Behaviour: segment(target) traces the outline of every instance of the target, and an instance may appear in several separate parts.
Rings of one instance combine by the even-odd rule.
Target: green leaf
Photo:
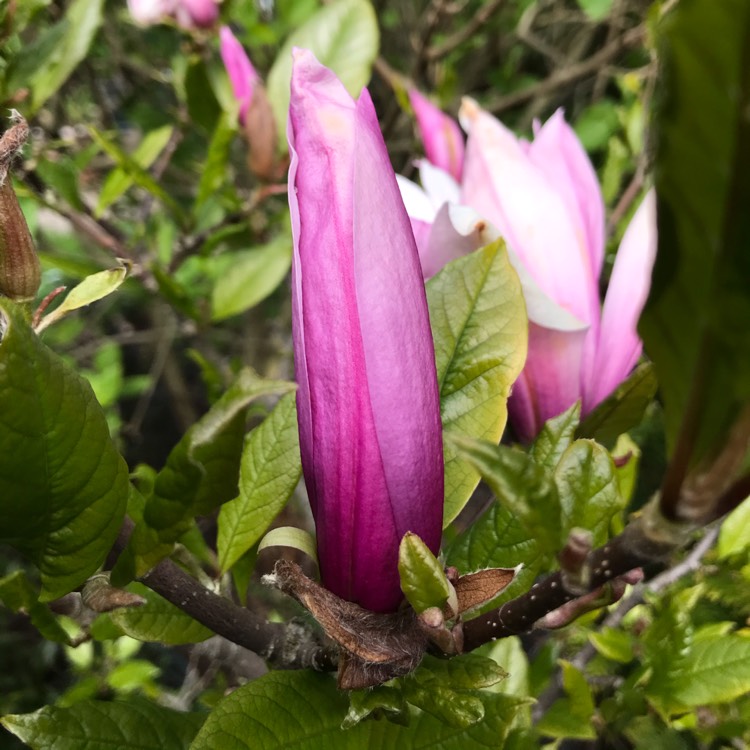
[[[174,132],[174,126],[166,125],[146,133],[133,152],[131,157],[134,163],[144,170],[150,168],[169,142]],[[96,217],[101,216],[105,209],[113,203],[129,189],[134,183],[133,177],[123,167],[116,167],[107,177],[102,186],[95,212]]]
[[[608,659],[619,663],[626,664],[632,661],[634,657],[634,640],[632,635],[624,630],[606,627],[597,632],[593,632],[589,634],[589,639],[598,652]]]
[[[294,393],[289,393],[282,398],[264,422],[253,430],[246,442],[242,455],[240,467],[239,496],[222,506],[218,520],[218,546],[219,564],[223,572],[231,568],[260,538],[273,520],[284,507],[299,481],[301,473],[296,409]]]
[[[165,467],[156,477],[153,496],[148,499],[144,512],[145,522],[158,532],[162,541],[173,542],[186,530],[191,518],[197,513],[205,514],[236,496],[238,474],[245,428],[245,409],[254,400],[262,396],[289,392],[295,388],[293,383],[262,379],[250,369],[244,369],[236,381],[202,418],[190,428],[170,454]]]
[[[607,98],[593,103],[587,107],[575,121],[574,128],[585,150],[590,153],[605,148],[610,140],[621,128],[620,118],[617,110],[617,106],[612,99]],[[611,4],[612,0],[586,0],[590,4],[597,2]]]
[[[535,462],[551,471],[555,469],[563,454],[573,441],[574,435],[580,420],[580,402],[576,402],[573,406],[558,416],[547,421],[534,442],[529,452]]]
[[[734,511],[729,514],[722,524],[717,547],[719,558],[724,559],[730,556],[744,551],[750,547],[750,498],[746,498]]]
[[[132,698],[126,701],[113,701],[109,702],[88,700],[77,703],[68,708],[48,706],[30,714],[4,716],[0,721],[7,729],[34,750],[80,750],[85,745],[86,750],[121,750],[125,747],[143,750],[188,750],[190,743],[207,715],[200,713],[184,713],[161,707],[138,698]]]
[[[290,84],[292,68],[292,49],[298,47],[311,50],[319,61],[335,73],[353,97],[357,97],[370,78],[372,65],[378,53],[379,37],[377,19],[371,4],[365,0],[336,0],[322,7],[288,37],[278,54],[267,78],[268,97],[272,106],[279,136],[279,142],[286,145],[286,128],[290,97]]]
[[[426,688],[421,687],[418,683],[410,681],[403,684],[404,694],[407,701],[421,710],[433,716],[445,725],[462,729],[470,727],[483,719],[485,715],[485,710],[483,702],[478,696],[465,693],[458,693],[445,686],[438,683],[432,683]]]
[[[520,564],[525,566],[504,591],[501,599],[495,601],[493,605],[524,593],[530,587],[541,568],[544,561],[544,555],[536,536],[528,532],[513,511],[494,502],[489,509],[446,549],[447,564],[455,566],[462,574],[486,568],[497,567],[514,567]]]
[[[0,540],[18,549],[39,567],[42,584],[41,601],[47,601],[62,596],[78,586],[99,567],[114,542],[124,515],[128,492],[127,467],[110,438],[105,417],[88,383],[43,344],[28,326],[21,311],[8,300],[0,300],[0,421]]]
[[[107,296],[115,291],[125,280],[131,269],[131,263],[122,260],[120,266],[116,268],[99,272],[87,277],[70,291],[60,305],[41,320],[36,329],[38,333],[59,320],[72,311],[88,305]]]
[[[270,295],[285,278],[291,266],[292,245],[290,236],[282,234],[264,246],[231,254],[232,260],[227,266],[226,271],[217,279],[212,292],[212,320],[217,321],[236,315],[254,306]]]
[[[127,635],[140,641],[154,641],[169,645],[178,645],[196,643],[205,640],[213,635],[212,631],[195,620],[173,604],[142,584],[132,583],[126,589],[145,598],[147,604],[137,607],[116,609],[110,613],[111,620]]]
[[[381,685],[371,689],[350,691],[349,695],[350,703],[349,710],[341,725],[341,729],[345,730],[357,725],[361,721],[375,714],[375,718],[379,718],[381,714],[386,714],[389,720],[408,726],[409,714],[407,706],[401,690]]]
[[[581,8],[591,20],[597,21],[602,20],[610,13],[614,0],[578,0],[578,3]]]
[[[750,3],[745,0],[729,0],[719,3],[697,2],[679,3],[666,18],[661,36],[664,73],[663,103],[656,115],[657,143],[655,162],[658,227],[658,250],[649,297],[639,325],[645,348],[656,368],[663,403],[670,454],[680,439],[680,465],[674,470],[681,475],[704,458],[709,459],[723,446],[732,425],[750,399],[750,274],[750,213],[746,209],[750,202],[750,121],[746,115],[750,106]]]
[[[414,610],[419,613],[431,607],[442,608],[451,595],[452,587],[445,574],[443,567],[420,537],[408,531],[400,541],[398,566],[401,589]]]
[[[464,459],[469,461],[492,490],[498,502],[513,512],[530,535],[534,535],[546,551],[553,552],[559,550],[561,510],[557,487],[552,474],[538,464],[526,452],[513,448],[449,434],[448,440]]]
[[[227,167],[229,162],[230,148],[237,131],[237,113],[222,112],[215,128],[209,145],[207,157],[202,169],[196,200],[196,207],[200,207],[203,203],[220,189],[227,179]]]
[[[561,661],[563,686],[567,694],[566,698],[559,699],[547,711],[537,726],[539,732],[558,738],[595,739],[596,733],[591,723],[595,708],[591,690],[583,674],[569,662]]]
[[[24,103],[24,115],[30,119],[53,94],[57,93],[74,70],[85,58],[103,19],[104,0],[74,0],[68,7],[64,17],[56,24],[48,28],[30,45],[23,48],[16,63],[17,69],[13,71],[13,78],[9,83],[8,90],[24,87],[32,90],[30,103]]]
[[[613,446],[619,435],[626,432],[640,423],[647,408],[652,402],[657,390],[656,375],[652,363],[643,363],[583,420],[576,433],[577,437],[592,438],[609,447]]]
[[[427,655],[423,660],[418,670],[406,679],[415,680],[425,687],[438,683],[449,686],[455,690],[474,690],[491,687],[498,684],[508,676],[507,672],[492,659],[473,653],[466,653],[447,659],[440,659]]]
[[[275,528],[268,532],[259,543],[257,551],[276,546],[283,546],[296,549],[304,553],[317,564],[318,562],[315,538],[309,532],[298,528],[285,526]]]
[[[69,637],[49,607],[39,602],[37,593],[23,571],[17,570],[0,580],[0,603],[14,612],[23,612],[27,614],[32,623],[44,638],[51,641],[61,643],[69,643]]]
[[[731,701],[736,699],[750,691],[750,638],[733,635],[714,638],[696,640],[689,652],[685,661],[673,677],[673,701],[678,706],[690,707]]]
[[[426,283],[426,289],[434,342],[444,430],[497,443],[507,422],[507,400],[512,385],[520,373],[525,361],[527,342],[527,322],[520,282],[510,263],[503,243],[499,241],[449,264]],[[454,520],[471,496],[479,481],[479,472],[460,456],[454,447],[445,442],[445,493],[444,526]]]
[[[337,690],[332,676],[306,671],[292,672],[272,672],[238,689],[218,704],[191,745],[190,750],[285,750],[292,747],[296,750],[360,750],[364,748],[433,748],[437,750],[465,750],[469,748],[500,748],[523,701],[503,695],[484,694],[480,697],[484,710],[484,719],[464,729],[449,727],[425,712],[412,716],[408,727],[398,726],[388,721],[364,721],[345,731],[341,730],[342,719],[347,715],[348,703],[345,695]]]
[[[569,531],[575,526],[593,531],[595,547],[607,541],[611,519],[624,505],[620,493],[613,461],[607,451],[595,442],[587,440],[576,440],[564,453],[554,473],[562,514],[560,543],[564,543]]]

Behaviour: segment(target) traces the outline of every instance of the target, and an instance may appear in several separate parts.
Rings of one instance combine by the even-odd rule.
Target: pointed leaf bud
[[[0,140],[0,293],[17,302],[30,301],[35,297],[40,285],[41,271],[35,247],[26,221],[13,188],[9,173],[10,165],[13,159],[25,143],[28,136],[28,126],[24,118],[14,110],[11,119],[13,125],[5,132]]]

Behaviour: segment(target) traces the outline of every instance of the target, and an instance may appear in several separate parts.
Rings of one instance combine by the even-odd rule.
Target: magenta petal
[[[229,77],[235,99],[240,103],[239,116],[240,123],[244,125],[249,107],[252,101],[253,90],[259,78],[243,47],[228,27],[224,25],[220,31],[220,53]]]
[[[605,240],[604,204],[596,173],[587,155],[575,133],[565,120],[562,108],[558,110],[535,134],[535,138],[528,151],[530,159],[546,175],[566,204],[570,215],[574,219],[577,231],[584,234],[593,283],[597,283],[602,269]]]
[[[520,442],[529,443],[534,439],[546,421],[562,413],[580,399],[581,362],[586,330],[562,331],[543,328],[530,322],[529,329],[529,345],[527,359],[522,375],[515,384],[508,404],[509,418]]]
[[[464,142],[462,133],[457,123],[429,101],[416,90],[412,88],[409,92],[410,100],[416,119],[427,157],[431,163],[447,172],[457,180],[461,179],[464,155]]]
[[[656,204],[655,192],[651,190],[646,196],[633,217],[623,237],[615,262],[602,313],[601,326],[594,370],[585,390],[584,409],[589,411],[606,397],[625,379],[636,363],[641,353],[642,343],[637,333],[637,324],[648,295],[657,245]]]
[[[307,51],[295,51],[289,124],[291,162],[289,193],[295,251],[293,266],[293,320],[302,465],[316,523],[321,574],[325,585],[339,595],[376,611],[394,610],[402,599],[397,569],[398,545],[405,531],[417,532],[436,552],[440,541],[443,495],[443,468],[437,383],[424,289],[414,240],[370,99],[365,91],[356,106],[338,80]]]

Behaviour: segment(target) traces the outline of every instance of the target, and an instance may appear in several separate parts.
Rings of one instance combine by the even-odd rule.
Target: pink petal
[[[429,101],[416,90],[412,88],[409,92],[410,100],[425,149],[425,154],[431,163],[447,172],[457,180],[461,179],[464,155],[464,142],[462,133],[457,123]]]
[[[647,298],[650,287],[652,270],[657,248],[656,203],[655,193],[652,189],[646,196],[633,217],[624,235],[616,258],[604,304],[594,370],[585,390],[584,411],[588,412],[611,393],[627,376],[637,362],[642,348],[642,343],[637,333],[637,323]]]
[[[172,14],[177,0],[128,0],[128,8],[134,20],[143,25],[151,25],[159,22],[166,16]]]
[[[537,435],[546,421],[562,413],[581,398],[580,386],[582,354],[586,334],[586,330],[560,331],[545,328],[529,323],[529,345],[526,363],[521,376],[514,385],[508,405],[510,421],[519,440],[524,443],[530,443]]]
[[[243,47],[228,27],[224,25],[220,31],[220,53],[229,77],[235,98],[240,103],[239,116],[240,123],[244,125],[249,107],[252,101],[253,90],[259,78]]]
[[[598,289],[592,279],[587,248],[565,201],[547,175],[532,162],[513,134],[498,121],[468,99],[462,106],[462,123],[469,132],[464,169],[462,201],[494,224],[544,293],[587,325],[597,327],[599,312]]]
[[[182,27],[187,29],[195,27],[203,28],[207,28],[213,25],[216,21],[219,15],[219,9],[216,0],[176,0],[175,15],[178,24]]]

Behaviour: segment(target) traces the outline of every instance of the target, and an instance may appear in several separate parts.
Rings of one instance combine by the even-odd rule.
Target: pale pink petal
[[[653,189],[646,196],[636,212],[624,235],[616,258],[604,304],[598,345],[596,351],[596,363],[590,381],[586,384],[584,404],[584,410],[589,411],[606,397],[625,379],[636,363],[641,353],[642,343],[637,333],[637,324],[648,295],[657,244],[656,211],[656,197]]]
[[[457,123],[429,101],[416,90],[412,88],[409,92],[410,100],[414,111],[427,158],[436,166],[446,171],[457,180],[461,179],[464,154],[464,145],[463,136]]]
[[[216,0],[176,0],[174,15],[178,24],[182,27],[188,29],[195,27],[203,28],[207,28],[213,25],[219,17],[219,9]]]

